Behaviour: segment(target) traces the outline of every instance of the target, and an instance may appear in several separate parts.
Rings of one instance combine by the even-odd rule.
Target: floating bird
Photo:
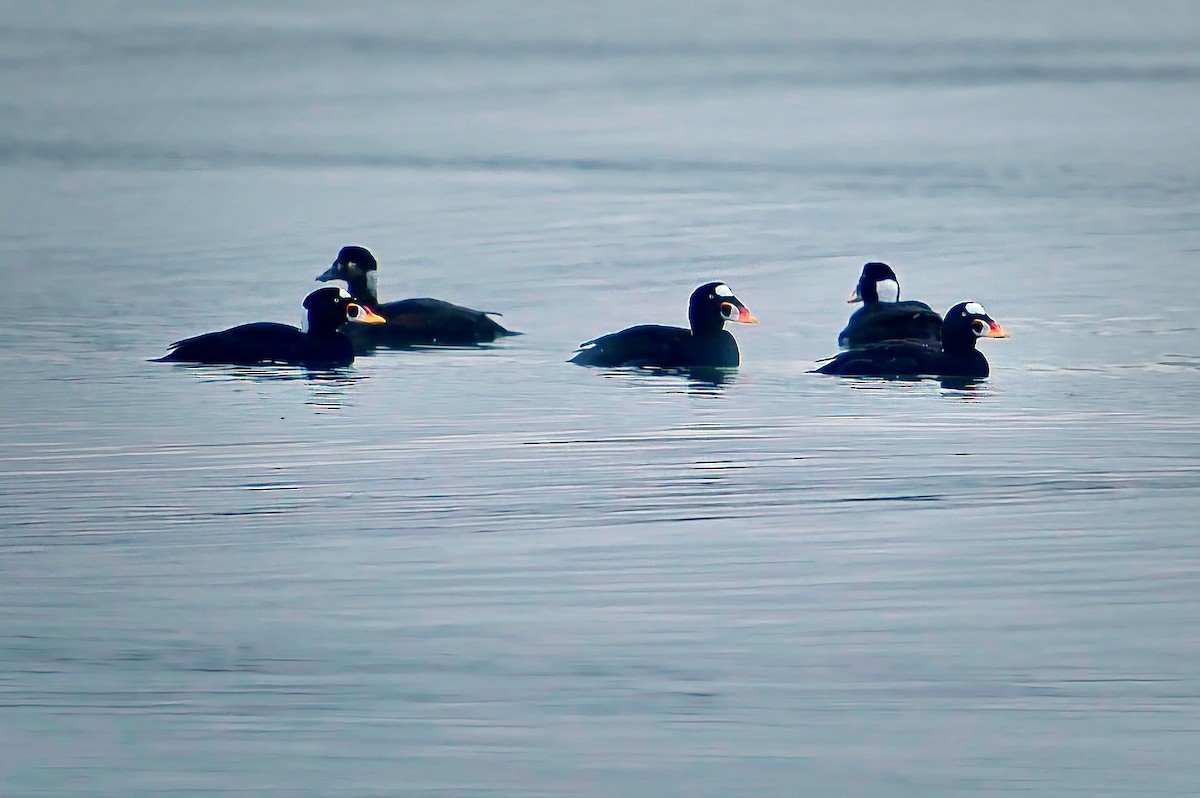
[[[754,324],[758,321],[723,282],[711,282],[697,288],[690,297],[688,314],[690,329],[660,325],[638,325],[582,343],[570,362],[581,365],[610,367],[631,366],[678,368],[735,367],[741,362],[735,338],[723,327],[726,321]]]
[[[925,303],[913,301],[899,301],[899,280],[889,265],[879,262],[865,263],[856,288],[847,299],[848,303],[863,302],[863,307],[855,312],[839,335],[839,347],[854,347],[889,340],[915,340],[937,343],[940,339],[943,319]]]
[[[354,348],[349,338],[338,329],[348,323],[382,325],[385,319],[372,310],[353,301],[348,292],[336,287],[326,287],[310,293],[302,303],[306,313],[302,329],[276,322],[255,322],[178,341],[170,345],[171,351],[158,361],[246,365],[271,363],[321,367],[348,365],[354,361]]]
[[[319,281],[344,280],[354,301],[387,318],[386,324],[369,328],[355,328],[349,331],[357,351],[361,352],[377,346],[403,347],[417,345],[472,345],[491,342],[500,337],[521,334],[505,328],[490,317],[488,313],[429,298],[412,298],[380,304],[377,297],[377,261],[368,249],[358,246],[344,246],[332,265],[315,279]]]
[[[956,304],[948,311],[942,324],[940,344],[912,341],[888,341],[870,344],[838,354],[815,371],[823,374],[873,376],[931,376],[981,378],[989,376],[989,365],[983,354],[975,348],[978,338],[1009,338],[1009,334],[976,301]]]

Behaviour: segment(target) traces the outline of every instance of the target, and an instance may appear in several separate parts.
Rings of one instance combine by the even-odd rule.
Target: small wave
[[[1164,360],[1143,362],[1081,365],[1064,366],[1046,363],[1028,363],[1022,369],[1028,373],[1041,374],[1073,375],[1086,374],[1116,377],[1133,372],[1156,373],[1184,373],[1200,370],[1200,357],[1167,355]]]

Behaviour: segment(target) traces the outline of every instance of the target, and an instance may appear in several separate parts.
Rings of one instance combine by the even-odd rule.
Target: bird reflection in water
[[[349,390],[355,385],[367,379],[367,375],[348,367],[321,369],[282,365],[264,366],[198,365],[179,364],[192,372],[200,382],[227,382],[266,385],[282,383],[304,383],[308,389],[305,405],[316,408],[318,412],[341,409],[349,404],[350,395]]]
[[[349,404],[349,391],[354,385],[367,379],[367,375],[334,370],[325,371],[309,371],[304,375],[309,388],[309,396],[304,403],[317,409],[317,412],[340,409]]]
[[[671,394],[685,393],[689,395],[717,397],[723,394],[724,390],[737,380],[737,373],[734,369],[712,367],[664,368],[641,367],[629,369],[615,369],[602,372],[603,378],[621,380],[629,385],[658,390]]]
[[[986,379],[968,378],[943,377],[938,380],[942,389],[942,396],[948,399],[966,402],[978,401],[993,395],[993,389]]]
[[[956,401],[972,402],[988,398],[994,395],[994,388],[986,378],[898,376],[892,377],[875,376],[871,377],[853,377],[845,380],[850,388],[858,390],[893,391],[909,392],[914,394],[928,393],[927,389],[935,382],[940,388],[939,394],[944,398]]]

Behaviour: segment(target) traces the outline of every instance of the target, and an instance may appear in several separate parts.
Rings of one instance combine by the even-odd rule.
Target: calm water
[[[269,796],[1194,795],[1200,780],[1200,543],[1200,350],[1194,290],[1200,241],[1200,9],[1190,2],[916,3],[898,17],[892,4],[614,3],[264,4],[4,4],[0,36],[0,261],[8,278],[0,299],[0,790],[6,796]],[[314,278],[347,242],[376,251],[384,298],[431,295],[498,311],[525,335],[482,350],[383,352],[336,372],[177,367],[146,362],[179,337],[257,319],[294,321]],[[941,308],[976,298],[1015,336],[983,343],[994,376],[966,390],[928,382],[848,382],[804,373],[834,349],[860,265],[874,258],[897,266],[905,294]],[[637,322],[682,323],[690,289],[711,278],[727,280],[764,323],[736,329],[746,365],[722,384],[566,366],[575,342]]]

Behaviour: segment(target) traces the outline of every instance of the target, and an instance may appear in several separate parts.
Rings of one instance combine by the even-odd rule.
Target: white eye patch
[[[889,279],[877,281],[876,285],[879,301],[893,303],[898,301],[899,295],[899,287],[897,281]]]
[[[975,302],[967,302],[964,307],[964,312],[968,314],[986,316],[987,314],[983,306]]]
[[[714,287],[714,295],[722,297],[733,297],[734,295],[731,289],[727,285],[721,284]]]

